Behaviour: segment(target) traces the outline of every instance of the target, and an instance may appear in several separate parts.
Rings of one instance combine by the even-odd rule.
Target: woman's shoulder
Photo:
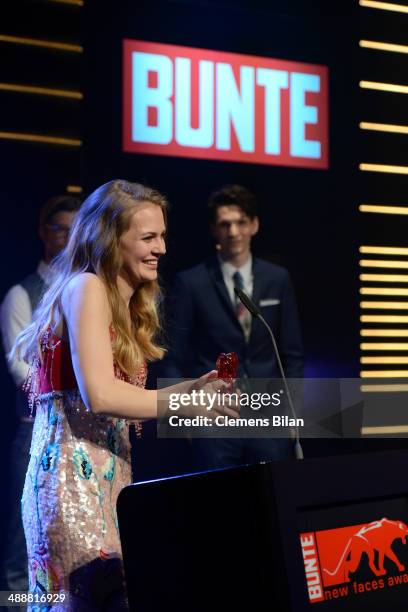
[[[94,312],[101,307],[106,314],[110,313],[108,298],[105,286],[100,278],[96,274],[85,272],[76,275],[68,281],[62,292],[62,307],[65,314],[73,308],[76,310],[79,307],[88,305],[87,309]]]
[[[102,295],[106,296],[106,289],[102,281],[96,274],[88,272],[83,272],[72,277],[67,284],[63,291],[67,296],[72,294],[83,293],[99,293]]]

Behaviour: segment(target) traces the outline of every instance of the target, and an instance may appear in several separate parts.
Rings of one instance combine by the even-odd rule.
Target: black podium
[[[408,458],[408,450],[295,461],[259,464],[134,484],[122,490],[118,502],[118,515],[130,605],[135,612],[273,611],[280,612],[299,612],[320,610],[394,612],[408,610]]]

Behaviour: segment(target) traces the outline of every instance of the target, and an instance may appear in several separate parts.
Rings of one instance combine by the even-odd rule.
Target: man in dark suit
[[[300,329],[294,292],[287,270],[251,255],[251,240],[260,228],[255,197],[245,188],[237,185],[227,185],[211,195],[209,201],[210,225],[217,247],[217,254],[196,267],[178,274],[170,299],[168,339],[169,351],[163,363],[162,375],[169,378],[197,377],[214,368],[218,355],[223,352],[236,352],[239,360],[239,377],[270,379],[280,377],[277,361],[268,334],[260,321],[252,317],[235,298],[234,285],[244,290],[260,308],[264,317],[272,328],[277,342],[286,376],[290,378],[303,377],[303,356]],[[194,440],[194,448],[198,467],[221,467],[262,460],[287,458],[293,454],[293,444],[290,439],[232,439]]]

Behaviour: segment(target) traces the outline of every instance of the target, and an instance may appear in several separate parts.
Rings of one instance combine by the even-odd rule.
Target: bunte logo
[[[266,57],[261,57],[203,49],[125,39],[123,43],[123,150],[128,153],[137,153],[242,162],[325,169],[329,167],[329,111],[328,98],[329,72],[326,66]]]
[[[370,523],[300,534],[309,600],[312,603],[356,595],[408,583],[408,573],[405,573],[405,565],[400,558],[402,552],[401,545],[407,544],[408,526],[402,521],[383,518]],[[362,582],[357,580],[357,575],[360,571],[371,579]]]

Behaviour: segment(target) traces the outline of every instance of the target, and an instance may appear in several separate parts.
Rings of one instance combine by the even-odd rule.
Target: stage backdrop
[[[357,214],[353,189],[356,170],[354,98],[356,87],[353,71],[353,51],[357,45],[352,29],[352,3],[302,2],[255,2],[122,1],[113,8],[111,2],[92,0],[85,3],[83,88],[85,96],[83,122],[84,144],[83,171],[85,193],[111,178],[124,178],[153,186],[166,194],[171,202],[168,253],[161,269],[164,282],[169,286],[176,271],[196,264],[214,250],[207,226],[206,201],[210,192],[226,183],[240,183],[251,189],[260,201],[261,230],[253,245],[256,254],[289,268],[298,296],[309,375],[358,375]]]

